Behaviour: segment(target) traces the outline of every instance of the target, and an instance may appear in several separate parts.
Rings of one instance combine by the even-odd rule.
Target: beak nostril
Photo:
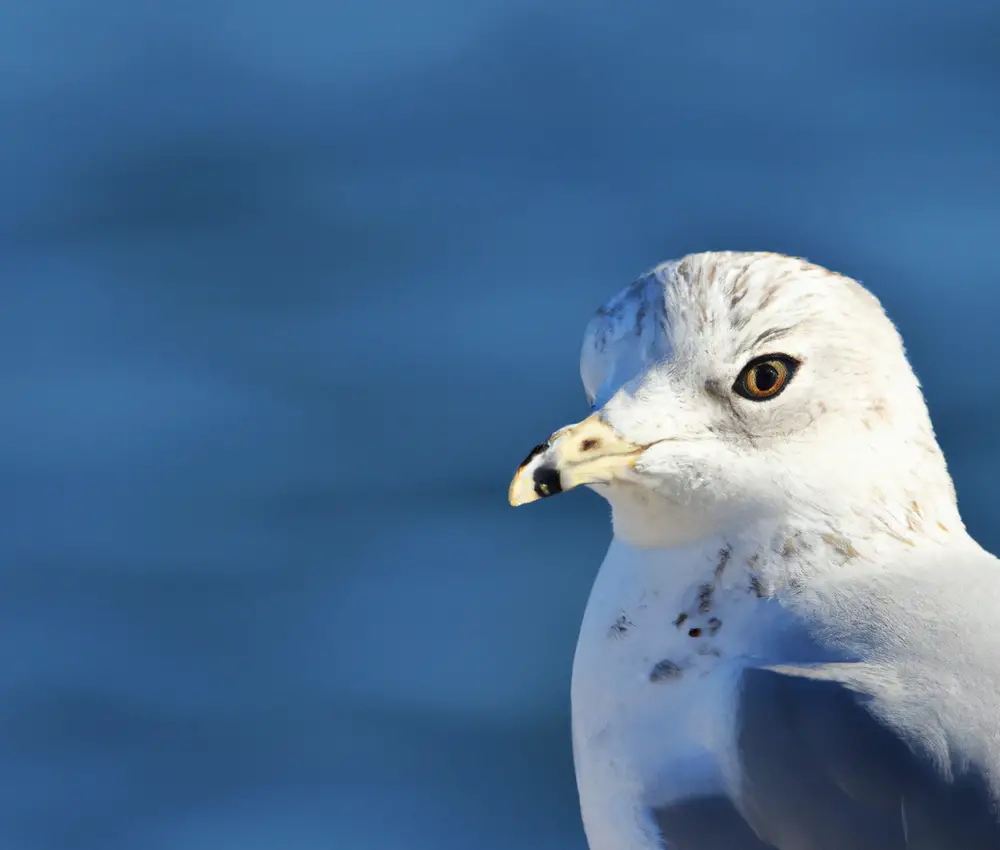
[[[580,448],[583,452],[589,451],[599,447],[600,445],[600,440],[593,438],[587,438],[582,441]]]

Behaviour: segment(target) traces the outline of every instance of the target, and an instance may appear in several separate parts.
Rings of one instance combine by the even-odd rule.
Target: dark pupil
[[[755,380],[756,388],[759,392],[766,392],[774,388],[779,379],[779,374],[777,369],[771,364],[762,364],[756,368]]]

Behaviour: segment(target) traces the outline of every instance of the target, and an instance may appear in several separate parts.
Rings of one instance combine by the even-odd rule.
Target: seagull
[[[581,376],[593,414],[554,433],[532,451],[513,476],[508,499],[516,506],[586,485],[608,500],[614,535],[586,605],[574,659],[571,689],[573,750],[583,822],[590,850],[997,850],[1000,842],[1000,563],[967,533],[923,396],[897,331],[874,296],[857,281],[797,258],[771,253],[707,252],[660,264],[607,302],[588,324],[581,356]]]

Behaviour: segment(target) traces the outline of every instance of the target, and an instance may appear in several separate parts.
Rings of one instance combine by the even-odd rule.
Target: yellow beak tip
[[[541,497],[536,493],[532,476],[526,473],[524,465],[515,474],[511,482],[508,492],[508,498],[509,504],[513,507],[517,507],[537,500]]]

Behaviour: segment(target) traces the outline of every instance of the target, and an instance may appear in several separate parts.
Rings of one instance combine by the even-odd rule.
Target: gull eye
[[[781,392],[794,374],[799,362],[790,356],[780,355],[765,355],[752,360],[744,367],[736,381],[733,388],[736,393],[744,398],[754,401],[761,401],[773,398]]]

